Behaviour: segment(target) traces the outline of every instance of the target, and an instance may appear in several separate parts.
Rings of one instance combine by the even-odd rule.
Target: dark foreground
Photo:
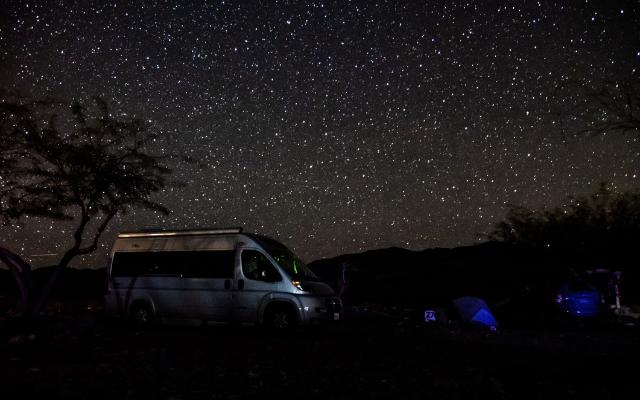
[[[559,398],[636,399],[640,395],[636,379],[640,352],[640,336],[637,330],[609,330],[597,329],[554,331],[509,331],[491,332],[446,328],[377,323],[347,323],[322,329],[307,329],[284,335],[269,333],[255,328],[165,327],[148,330],[137,330],[122,324],[107,323],[96,316],[79,316],[52,323],[34,340],[11,345],[5,335],[0,346],[0,387],[2,399],[24,398],[111,399],[265,398],[279,395],[288,398],[423,398],[446,399],[502,398],[533,399]]]

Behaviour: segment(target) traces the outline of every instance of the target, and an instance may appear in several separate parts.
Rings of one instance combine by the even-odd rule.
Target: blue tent
[[[498,326],[498,322],[491,312],[485,301],[476,297],[466,296],[453,300],[454,303],[459,312],[463,322],[472,323],[477,323],[491,328],[495,328]]]

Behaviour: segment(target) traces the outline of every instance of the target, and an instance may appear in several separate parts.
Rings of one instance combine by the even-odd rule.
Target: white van
[[[272,327],[280,328],[329,320],[340,320],[342,304],[331,288],[320,280],[284,245],[268,237],[242,232],[241,228],[216,229],[181,231],[147,231],[120,233],[114,244],[107,273],[107,292],[104,305],[108,314],[129,317],[140,324],[177,318],[209,322],[265,324]]]

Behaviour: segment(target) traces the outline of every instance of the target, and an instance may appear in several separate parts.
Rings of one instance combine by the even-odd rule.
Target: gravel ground
[[[638,398],[637,367],[640,350],[640,336],[638,330],[610,329],[507,331],[490,332],[463,328],[433,327],[376,322],[348,322],[335,326],[297,330],[291,333],[279,334],[255,328],[205,327],[162,327],[140,330],[93,316],[77,316],[47,322],[34,339],[4,336],[1,344],[0,381],[2,399],[24,398],[105,399],[197,399],[271,397],[281,395],[286,397],[336,399],[359,398],[511,399],[586,398],[609,399]]]

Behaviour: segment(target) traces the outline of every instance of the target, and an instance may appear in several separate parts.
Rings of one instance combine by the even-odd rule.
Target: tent
[[[494,329],[498,326],[498,322],[491,312],[485,301],[476,297],[466,296],[455,299],[453,302],[457,309],[464,323],[476,323]]]

